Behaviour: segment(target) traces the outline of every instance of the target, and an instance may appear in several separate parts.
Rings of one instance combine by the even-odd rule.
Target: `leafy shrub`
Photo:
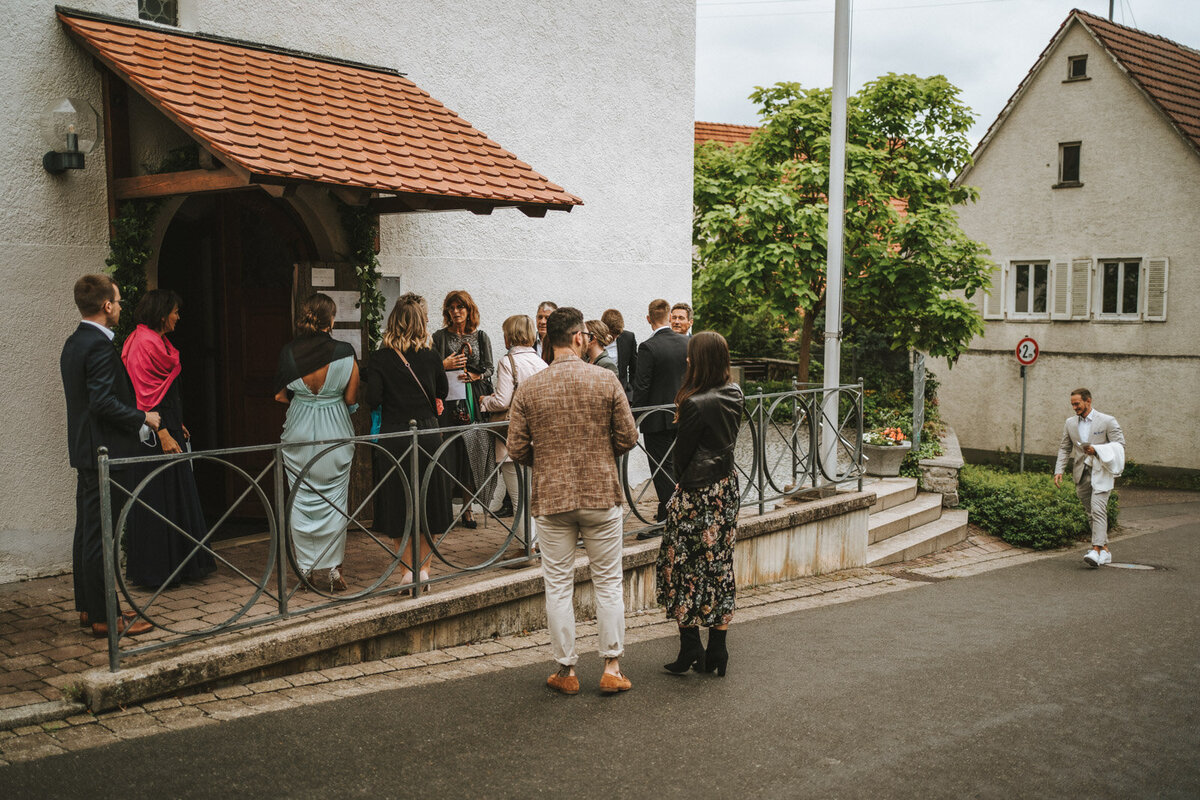
[[[976,465],[965,465],[959,473],[960,502],[970,513],[971,521],[990,533],[1013,545],[1038,549],[1049,549],[1062,546],[1083,538],[1090,538],[1090,525],[1068,473],[1060,489],[1044,474],[1015,474]],[[1116,526],[1118,518],[1118,494],[1115,490],[1109,497],[1108,516],[1110,527]]]

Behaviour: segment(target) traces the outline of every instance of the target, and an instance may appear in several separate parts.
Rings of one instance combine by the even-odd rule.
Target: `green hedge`
[[[1049,549],[1065,545],[1080,539],[1090,539],[1090,526],[1086,515],[1075,493],[1075,487],[1067,474],[1061,488],[1056,488],[1049,476],[1042,474],[1015,474],[976,465],[965,465],[959,473],[959,489],[961,505],[969,510],[971,521],[988,532],[1013,545],[1038,549]],[[1110,496],[1108,507],[1109,527],[1115,527],[1118,520],[1118,494],[1115,490]]]

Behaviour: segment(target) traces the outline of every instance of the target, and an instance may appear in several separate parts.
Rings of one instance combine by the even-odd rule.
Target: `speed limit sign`
[[[1016,358],[1019,364],[1025,367],[1033,365],[1037,359],[1039,354],[1039,347],[1037,341],[1030,337],[1026,337],[1021,339],[1016,348]]]

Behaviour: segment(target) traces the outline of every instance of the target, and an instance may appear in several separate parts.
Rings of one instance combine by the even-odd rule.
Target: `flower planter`
[[[911,448],[911,442],[906,441],[898,445],[890,446],[873,445],[864,443],[862,446],[863,452],[867,459],[865,466],[865,471],[867,475],[882,477],[894,477],[899,475],[901,463]]]

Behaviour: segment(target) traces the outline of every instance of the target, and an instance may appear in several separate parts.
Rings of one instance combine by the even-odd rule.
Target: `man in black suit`
[[[76,523],[73,546],[75,602],[82,626],[90,625],[93,636],[108,635],[97,449],[104,445],[113,459],[138,454],[139,431],[145,425],[156,430],[161,423],[157,412],[143,412],[136,407],[133,387],[113,344],[113,329],[121,314],[120,289],[105,275],[94,274],[81,277],[74,286],[74,298],[83,320],[65,343],[59,360],[67,406],[67,425],[70,465],[77,470]],[[152,625],[131,615],[118,617],[118,631],[132,636],[147,632]],[[113,495],[113,515],[115,520],[121,506],[118,492]]]
[[[607,309],[601,316],[601,321],[607,326],[615,338],[611,346],[614,350],[611,356],[618,366],[618,376],[626,393],[627,399],[632,397],[632,386],[636,373],[637,351],[637,343],[635,335],[625,328],[623,316],[618,309]]]
[[[638,348],[636,370],[632,392],[631,406],[636,407],[673,403],[682,381],[686,366],[688,338],[672,331],[669,322],[670,304],[666,300],[656,299],[650,303],[647,321],[654,332]],[[666,505],[675,487],[675,478],[669,452],[675,440],[676,428],[672,410],[654,412],[643,420],[641,426],[658,501],[656,521],[666,520]],[[647,531],[637,535],[640,540],[660,535],[659,531]]]

